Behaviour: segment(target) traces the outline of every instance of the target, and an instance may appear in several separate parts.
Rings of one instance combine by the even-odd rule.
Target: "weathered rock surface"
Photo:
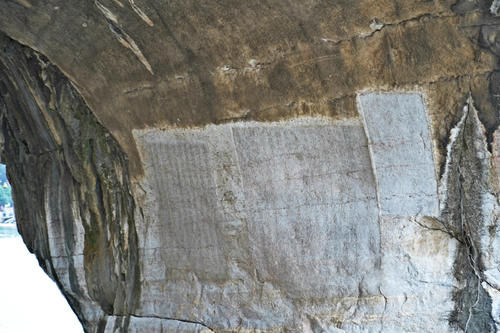
[[[495,332],[500,330],[500,135],[498,130],[500,101],[498,1],[399,1],[150,1],[96,0],[92,2],[9,0],[0,3],[0,120],[3,146],[2,153],[13,185],[20,232],[29,248],[36,253],[43,268],[58,284],[88,332]]]

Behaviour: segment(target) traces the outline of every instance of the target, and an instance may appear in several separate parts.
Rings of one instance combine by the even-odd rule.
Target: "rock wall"
[[[96,0],[92,2],[11,0],[0,2],[0,116],[2,153],[13,187],[20,232],[42,267],[57,283],[88,332],[495,332],[500,330],[500,145],[499,122],[500,94],[497,35],[500,30],[497,1],[325,1],[147,1]]]
[[[125,156],[112,136],[100,125],[66,78],[41,55],[3,38],[1,42],[3,51],[0,69],[3,79],[0,88],[2,98],[0,106],[2,112],[1,125],[3,137],[3,160],[8,166],[8,178],[12,185],[18,228],[28,248],[36,253],[40,264],[58,285],[88,331],[96,331],[104,325],[103,316],[107,313],[126,313],[134,307],[140,290],[137,235],[134,220],[134,206]]]

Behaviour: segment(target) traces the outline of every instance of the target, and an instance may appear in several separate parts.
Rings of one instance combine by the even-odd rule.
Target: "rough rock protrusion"
[[[121,325],[127,331],[128,316],[134,309],[140,291],[137,235],[134,223],[134,202],[130,190],[127,159],[112,136],[95,118],[70,82],[44,56],[5,37],[0,35],[0,121],[3,140],[2,161],[7,164],[8,177],[12,185],[19,231],[30,251],[35,253],[42,267],[58,285],[88,332],[102,331],[108,315],[123,315],[126,319]]]
[[[443,208],[441,219],[445,227],[459,242],[455,262],[454,275],[458,282],[457,288],[454,292],[455,309],[450,317],[452,324],[466,332],[495,332],[495,317],[499,314],[492,311],[492,300],[482,283],[489,283],[484,271],[498,268],[498,258],[493,257],[491,251],[499,246],[498,241],[497,230],[499,207],[495,196],[496,182],[493,178],[496,174],[488,148],[485,129],[479,119],[471,98],[469,98],[461,119],[451,133],[446,168],[443,176],[442,201]]]

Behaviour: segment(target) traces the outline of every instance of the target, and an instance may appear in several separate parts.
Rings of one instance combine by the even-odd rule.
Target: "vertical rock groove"
[[[450,321],[453,326],[466,332],[495,332],[492,308],[492,301],[482,284],[486,280],[483,273],[486,269],[484,261],[486,249],[482,248],[483,240],[489,236],[484,230],[488,227],[488,215],[493,215],[493,211],[485,211],[490,206],[487,201],[489,192],[493,192],[490,182],[490,161],[485,130],[479,119],[471,98],[469,98],[461,119],[452,132],[452,138],[448,146],[448,159],[444,176],[446,196],[442,213],[444,224],[450,232],[454,234],[460,245],[457,250],[454,275],[458,284],[453,296],[455,308],[450,317]]]
[[[126,157],[112,136],[98,122],[68,80],[40,54],[5,37],[0,37],[0,121],[4,144],[2,154],[2,161],[7,164],[9,179],[12,183],[19,229],[28,248],[37,255],[40,264],[58,285],[88,332],[103,331],[108,314],[126,316],[133,312],[139,293],[139,270],[137,237],[134,222],[134,202],[131,194]],[[128,321],[125,317],[122,321],[125,329]]]

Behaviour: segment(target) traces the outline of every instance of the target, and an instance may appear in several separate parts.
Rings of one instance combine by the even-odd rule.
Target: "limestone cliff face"
[[[58,1],[9,0],[0,2],[0,119],[3,155],[13,187],[20,230],[29,249],[36,254],[42,267],[58,284],[88,332],[495,332],[500,330],[500,134],[500,79],[498,68],[499,1],[356,0],[352,1],[146,1],[132,0]]]
[[[126,313],[134,307],[140,289],[139,284],[138,242],[134,222],[134,201],[131,193],[126,158],[111,135],[100,125],[66,78],[41,55],[4,38],[1,42],[3,52],[0,67],[3,79],[0,88],[2,99],[3,162],[9,165],[8,176],[14,188],[14,197],[19,230],[29,249],[37,254],[40,264],[56,282],[85,326],[91,331],[104,324],[101,318],[107,313]]]

